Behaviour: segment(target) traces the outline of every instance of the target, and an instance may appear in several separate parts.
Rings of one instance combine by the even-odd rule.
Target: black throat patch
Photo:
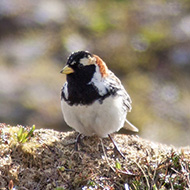
[[[64,86],[61,93],[61,98],[65,100],[69,105],[79,105],[77,104],[85,105],[89,105],[93,103],[93,102],[97,100],[101,103],[103,102],[103,100],[111,95],[115,95],[117,90],[118,89],[109,88],[107,89],[105,94],[104,95],[100,95],[98,92],[98,89],[92,84],[94,83],[89,83],[91,80],[95,72],[95,66],[93,65],[89,65],[91,66],[85,66],[80,72],[76,72],[69,75],[67,75],[67,86]],[[64,88],[67,88],[68,94],[68,98],[64,93]]]

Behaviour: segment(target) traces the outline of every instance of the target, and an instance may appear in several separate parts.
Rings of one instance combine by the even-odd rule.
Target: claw
[[[110,139],[114,145],[114,151],[116,151],[118,153],[125,159],[125,157],[121,151],[119,149],[116,143],[111,136],[112,135],[108,135]]]
[[[79,144],[83,146],[85,145],[82,143],[81,135],[83,134],[78,134],[75,141],[75,146],[74,147],[75,151],[78,151],[79,149]]]

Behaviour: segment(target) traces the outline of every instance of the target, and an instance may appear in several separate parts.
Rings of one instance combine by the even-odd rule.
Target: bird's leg
[[[116,143],[111,136],[112,135],[108,135],[110,139],[114,145],[114,151],[116,151],[118,153],[125,159],[125,157],[121,151],[119,149]]]
[[[76,138],[74,142],[68,143],[64,146],[73,145],[74,143],[74,150],[77,151],[78,151],[79,147],[79,143],[81,146],[85,146],[83,143],[81,138],[82,134],[79,133]],[[83,138],[84,138],[84,137],[83,136]]]
[[[82,143],[81,136],[82,134],[79,133],[76,138],[75,142],[75,146],[74,147],[75,151],[78,151],[79,147],[79,143],[81,145],[85,145]]]

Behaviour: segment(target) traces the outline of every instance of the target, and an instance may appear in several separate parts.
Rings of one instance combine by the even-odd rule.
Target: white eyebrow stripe
[[[80,59],[80,63],[84,65],[85,66],[90,65],[90,63],[89,58],[85,58],[87,57]]]

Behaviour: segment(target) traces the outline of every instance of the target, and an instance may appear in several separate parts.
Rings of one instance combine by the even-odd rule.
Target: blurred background
[[[140,129],[139,136],[153,141],[182,146],[187,146],[190,142],[190,17],[190,0],[119,0],[102,1],[72,0],[0,0],[0,121],[12,125],[30,125],[35,124],[37,128],[53,128],[60,131],[68,130],[63,120],[60,105],[60,90],[66,78],[59,73],[71,52],[78,50],[87,50],[98,55],[106,62],[108,66],[122,81],[133,101],[133,110],[128,115],[128,119]]]

